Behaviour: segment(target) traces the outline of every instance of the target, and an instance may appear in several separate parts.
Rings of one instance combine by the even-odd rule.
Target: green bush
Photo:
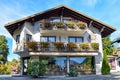
[[[67,44],[67,48],[71,50],[72,50],[77,47],[76,43],[71,42]]]
[[[98,50],[99,48],[99,44],[97,43],[91,43],[91,45],[94,50]]]
[[[6,71],[7,67],[5,63],[1,63],[0,66],[0,75],[6,74]]]
[[[45,74],[46,70],[46,65],[44,61],[38,61],[34,62],[29,62],[28,65],[27,74],[30,76],[35,78],[36,77],[43,76]]]
[[[71,67],[70,70],[71,71],[67,74],[71,77],[77,77],[78,76],[78,72],[76,68],[75,67]]]
[[[106,75],[110,73],[110,67],[108,61],[107,55],[104,53],[102,64],[102,70],[101,71],[103,75]]]
[[[85,43],[80,43],[80,48],[85,49],[83,50],[88,50],[89,48],[89,44],[84,42]]]
[[[81,21],[80,20],[77,24],[77,26],[81,29],[85,29],[86,27],[86,23]]]
[[[61,22],[54,22],[54,26],[55,25],[58,27],[63,27],[63,23]]]
[[[64,43],[62,42],[55,42],[54,45],[57,49],[61,49],[64,48]]]
[[[36,50],[37,48],[37,43],[35,42],[26,42],[28,49]]]
[[[73,28],[74,24],[74,22],[70,21],[69,21],[66,23],[68,27]]]
[[[51,23],[47,21],[43,22],[41,23],[43,23],[45,28],[49,28],[51,25]]]
[[[50,43],[48,42],[40,42],[41,48],[48,48],[48,47]]]

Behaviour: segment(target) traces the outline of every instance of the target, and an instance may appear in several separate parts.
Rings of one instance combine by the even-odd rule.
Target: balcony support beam
[[[63,22],[63,14],[64,8],[62,8],[60,17],[60,21]]]
[[[102,33],[104,30],[105,28],[104,25],[100,31]]]
[[[89,25],[87,26],[90,27],[92,25],[93,21],[90,21]]]

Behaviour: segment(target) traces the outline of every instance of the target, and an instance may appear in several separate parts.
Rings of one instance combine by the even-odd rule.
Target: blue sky
[[[111,37],[112,40],[118,37],[119,37],[120,31],[120,0],[0,0],[0,31],[0,35],[4,35],[6,36],[8,41],[8,45],[10,49],[10,54],[8,58],[8,60],[10,60],[14,58],[20,58],[17,55],[13,54],[11,50],[12,46],[12,38],[11,36],[3,26],[5,25],[3,24],[22,18],[31,15],[35,13],[36,13],[52,8],[60,5],[63,4],[72,8],[87,15],[97,19],[103,22],[112,26],[118,30],[112,34]]]

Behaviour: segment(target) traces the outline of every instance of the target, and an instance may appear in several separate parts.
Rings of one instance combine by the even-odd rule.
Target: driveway
[[[25,77],[18,77],[4,76],[0,76],[0,80],[120,80],[120,75],[82,75],[77,77],[73,77],[59,76],[48,76],[37,78],[33,78],[23,76]]]

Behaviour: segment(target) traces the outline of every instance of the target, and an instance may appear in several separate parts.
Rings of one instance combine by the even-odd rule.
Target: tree
[[[6,64],[2,63],[0,65],[0,74],[6,74],[6,68],[7,70]]]
[[[5,74],[18,73],[19,71],[20,64],[20,60],[14,59],[12,61],[8,61],[5,63],[0,63],[0,74]],[[15,67],[15,68],[14,69],[14,67]]]
[[[0,63],[6,63],[7,61],[7,57],[9,53],[9,51],[7,50],[9,50],[7,45],[7,41],[5,36],[0,35]]]
[[[19,73],[20,64],[20,60],[14,59],[10,62],[12,63],[11,68],[12,73],[16,74]]]
[[[110,37],[105,37],[107,38],[103,39],[103,57],[102,66],[102,70],[101,71],[103,75],[111,73],[110,72],[110,67],[108,61],[107,55],[112,55],[114,48],[112,47],[112,43],[110,39]]]
[[[111,73],[110,72],[110,67],[108,61],[107,55],[105,53],[107,52],[104,52],[103,60],[102,65],[102,71],[101,71],[103,75]]]
[[[112,55],[114,48],[112,46],[112,41],[111,41],[109,36],[105,38],[104,38],[102,42],[103,44],[103,52],[107,52],[104,54],[111,55]]]

